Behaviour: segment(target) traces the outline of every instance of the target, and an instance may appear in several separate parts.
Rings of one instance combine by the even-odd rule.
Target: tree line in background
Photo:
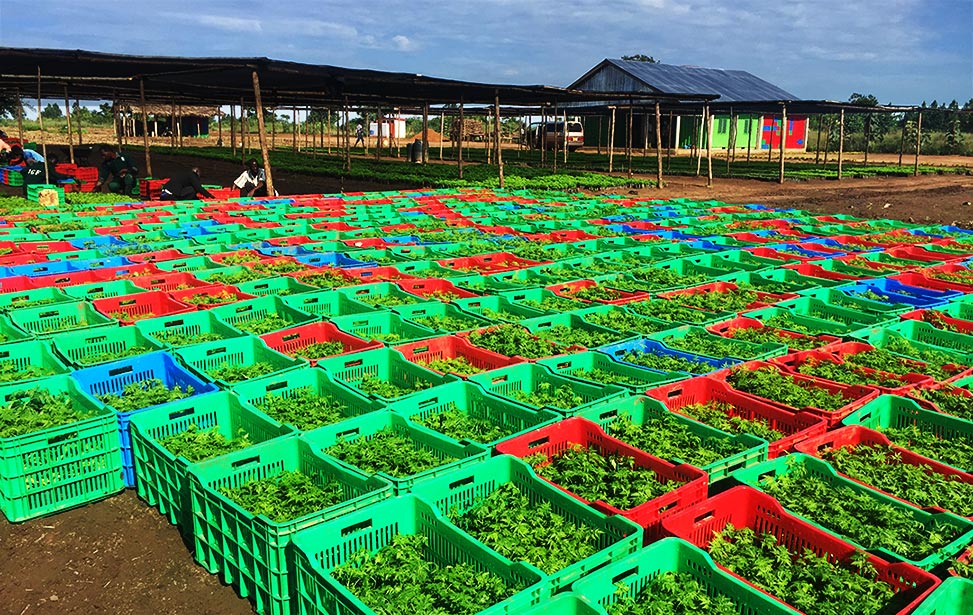
[[[845,151],[864,151],[867,142],[869,151],[877,153],[915,153],[918,113],[845,113]],[[923,153],[930,155],[973,155],[973,98],[961,106],[956,100],[946,103],[922,103],[921,147]],[[809,151],[837,151],[840,132],[838,114],[811,116],[807,147]],[[339,111],[313,107],[308,114],[301,110],[299,125],[301,131],[311,130],[320,132],[325,124],[329,124],[328,132],[333,134],[344,129],[344,114]],[[71,117],[85,126],[111,126],[113,122],[112,104],[105,102],[94,108],[72,104]],[[265,121],[269,131],[291,133],[296,125],[289,114],[281,114],[281,110],[264,109]],[[46,129],[62,132],[67,131],[62,105],[48,103],[42,111]],[[19,102],[13,94],[0,93],[0,118],[16,118]],[[501,121],[501,132],[507,136],[516,136],[524,126],[521,118],[506,118]],[[870,94],[853,93],[847,102],[866,107],[879,105],[878,99]],[[24,101],[23,108],[25,128],[36,129],[36,109]],[[351,132],[360,121],[366,127],[377,118],[375,112],[350,116]],[[406,131],[409,136],[421,134],[422,120],[418,117],[406,117]],[[476,115],[474,110],[469,110],[467,118],[483,122],[486,134],[492,133],[492,116]],[[249,130],[255,132],[258,126],[253,107],[247,109]],[[440,131],[440,116],[432,116],[429,120],[429,130]],[[446,136],[454,118],[447,115],[445,119]],[[224,132],[229,130],[229,117],[223,116]]]

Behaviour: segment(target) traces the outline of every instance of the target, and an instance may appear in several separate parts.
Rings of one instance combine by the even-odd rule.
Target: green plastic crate
[[[695,324],[701,326],[712,324],[736,317],[736,312],[712,312],[685,307],[671,301],[661,299],[627,302],[624,307],[629,311],[636,314],[668,322],[671,318],[661,310],[675,308],[681,311],[688,310],[685,314],[692,314],[694,318],[683,317],[670,320],[676,324]]]
[[[968,615],[969,607],[973,602],[973,581],[962,578],[948,578],[938,587],[913,611],[912,615]]]
[[[205,256],[196,256],[183,259],[178,259],[160,262],[155,265],[163,271],[176,272],[185,272],[192,273],[223,268],[223,265],[212,260]]]
[[[440,333],[453,333],[459,331],[466,331],[492,325],[492,321],[461,311],[456,305],[434,301],[429,302],[396,307],[391,310],[405,320]],[[434,322],[425,322],[425,319],[437,317],[448,318],[450,322],[461,326],[446,326],[444,329],[442,325],[433,326]]]
[[[309,363],[305,360],[286,356],[267,347],[263,341],[255,337],[248,336],[182,347],[175,352],[180,361],[198,374],[224,388],[228,388],[236,383],[213,376],[213,372],[223,367],[250,367],[256,364],[266,364],[271,371],[260,376],[265,376],[302,367]]]
[[[799,612],[781,603],[717,566],[708,553],[681,539],[669,537],[654,543],[628,557],[607,566],[590,574],[573,585],[573,592],[596,607],[590,612],[601,615],[605,613],[624,596],[636,598],[657,578],[666,573],[689,574],[699,585],[698,591],[712,597],[720,596],[728,599],[740,615],[799,615]]]
[[[242,597],[249,598],[261,615],[290,615],[293,592],[294,570],[290,542],[302,532],[318,525],[334,526],[327,522],[368,507],[391,496],[392,488],[387,482],[375,477],[367,477],[320,454],[311,443],[297,435],[273,440],[189,467],[195,559],[212,574],[219,574],[223,582],[232,585]],[[255,515],[224,496],[219,490],[237,488],[251,481],[275,477],[285,471],[301,471],[319,486],[335,480],[341,485],[343,500],[336,505],[284,522],[276,522],[263,515]]]
[[[215,340],[210,338],[214,336],[223,340],[243,337],[247,334],[226,324],[209,311],[204,310],[196,312],[160,317],[138,321],[134,327],[154,342],[168,348],[188,346]],[[169,342],[167,336],[171,334],[182,336],[191,340],[188,344],[174,344]]]
[[[723,479],[736,470],[749,467],[767,460],[769,455],[769,445],[766,440],[749,434],[731,434],[692,419],[683,415],[671,412],[661,403],[651,398],[641,396],[622,398],[582,412],[578,415],[594,422],[612,436],[611,425],[622,416],[629,418],[635,425],[644,426],[650,422],[664,417],[671,418],[705,442],[717,439],[734,442],[742,451],[727,457],[699,467],[708,473],[711,484]],[[674,463],[690,463],[684,459],[669,459]],[[646,450],[647,453],[658,456],[656,451]]]
[[[417,486],[412,493],[434,506],[441,515],[464,514],[482,499],[507,483],[512,483],[536,506],[549,505],[552,512],[565,518],[567,522],[599,530],[597,552],[544,577],[545,588],[555,592],[562,590],[592,571],[624,558],[637,550],[641,546],[643,537],[639,526],[619,515],[608,517],[585,505],[562,490],[539,478],[527,464],[511,455],[500,455],[468,468],[456,470],[436,479]],[[475,541],[483,548],[490,550],[481,541]]]
[[[440,374],[422,367],[405,359],[401,353],[389,348],[378,348],[373,350],[363,351],[349,355],[330,357],[319,360],[317,365],[327,370],[335,378],[367,396],[386,403],[390,402],[394,399],[400,400],[416,394],[425,389],[431,388],[457,380],[457,376]],[[360,388],[362,382],[366,377],[399,387],[405,391],[402,395],[392,398],[382,396],[378,394],[368,394]]]
[[[253,445],[292,433],[293,429],[240,402],[237,397],[226,392],[216,393],[175,401],[131,415],[130,425],[137,493],[148,504],[155,507],[175,525],[188,535],[192,532],[191,506],[189,495],[188,468],[195,462],[181,456],[176,457],[159,442],[165,438],[194,429],[201,431],[215,430],[229,441],[245,436]]]
[[[113,329],[105,329],[89,331],[82,331],[60,334],[53,338],[53,349],[73,367],[82,368],[136,355],[163,349],[163,345],[135,327],[121,327]]]
[[[252,333],[260,335],[317,321],[320,317],[294,307],[284,302],[281,298],[273,296],[266,296],[219,306],[208,311],[230,326],[249,333],[248,327],[264,319],[271,318],[278,318],[282,323],[274,329],[254,331]]]
[[[404,291],[396,285],[388,282],[378,282],[369,284],[340,288],[337,292],[344,294],[347,298],[352,299],[373,308],[386,309],[400,305],[406,305],[427,302],[426,298],[411,294]]]
[[[730,357],[745,360],[759,360],[788,354],[788,348],[786,344],[767,343],[758,344],[714,335],[701,327],[685,325],[673,329],[649,335],[648,339],[660,341],[668,348],[681,352],[719,359]],[[701,334],[705,339],[714,341],[733,350],[716,357],[716,353],[708,354],[677,346],[677,342],[692,334]]]
[[[949,544],[921,559],[912,559],[883,547],[867,549],[851,537],[837,532],[791,509],[787,509],[789,513],[817,528],[834,535],[855,546],[890,562],[904,561],[924,570],[930,570],[960,553],[973,539],[973,522],[948,512],[938,512],[923,510],[869,488],[858,482],[839,475],[830,464],[810,455],[799,453],[764,462],[732,473],[733,481],[761,490],[761,482],[769,478],[778,478],[791,474],[797,464],[804,464],[810,476],[823,481],[833,489],[849,489],[857,494],[867,496],[881,505],[895,509],[910,516],[913,522],[927,532],[935,532],[937,527],[948,527],[959,532],[956,538]],[[827,516],[827,512],[819,511],[823,516]]]
[[[455,300],[453,304],[468,313],[497,322],[517,322],[525,318],[531,318],[544,315],[545,312],[524,306],[510,301],[504,297],[500,296],[485,295],[481,297],[466,298]]]
[[[964,365],[973,365],[973,336],[939,329],[926,322],[918,320],[905,320],[886,326],[881,329],[886,334],[896,334],[922,347],[931,347],[948,354]],[[880,329],[872,328],[854,334],[870,342]]]
[[[70,368],[53,351],[50,341],[42,340],[29,340],[0,346],[0,382],[4,383],[27,382],[70,372]],[[25,371],[29,369],[37,370],[33,372]]]
[[[414,448],[431,453],[440,461],[441,465],[410,475],[396,476],[380,470],[373,474],[392,484],[397,495],[402,495],[412,490],[418,485],[461,468],[477,465],[490,456],[489,447],[468,441],[457,441],[390,411],[378,411],[359,416],[336,424],[323,427],[307,432],[302,436],[318,451],[332,458],[328,450],[338,442],[368,441],[381,432],[389,430],[411,442]],[[337,461],[342,465],[367,474],[372,474],[365,470],[344,462]]]
[[[891,395],[882,395],[849,415],[842,421],[842,425],[859,425],[879,431],[889,428],[902,428],[914,426],[920,431],[934,436],[940,440],[962,442],[968,446],[973,446],[973,423],[948,415],[921,408],[914,400]],[[960,469],[965,472],[973,471],[973,467]],[[902,448],[911,448],[905,443],[901,443]],[[949,466],[947,461],[935,459]]]
[[[625,332],[620,332],[592,324],[576,314],[567,313],[563,314],[553,314],[536,318],[522,320],[519,324],[525,327],[533,334],[543,339],[547,339],[563,346],[580,346],[594,348],[598,348],[603,346],[633,339],[637,337]],[[594,336],[589,338],[592,343],[582,343],[582,339],[575,339],[575,336],[585,337]]]
[[[450,278],[462,276],[460,272],[443,267],[434,261],[426,260],[395,262],[391,266],[402,273],[422,278]],[[353,258],[360,260],[368,260],[360,253],[354,253]]]
[[[302,293],[298,295],[285,297],[284,303],[307,313],[328,318],[356,314],[363,314],[377,312],[376,308],[349,298],[346,294],[335,290],[320,290],[314,289],[314,292]]]
[[[648,389],[685,379],[687,375],[683,373],[664,373],[645,369],[631,364],[621,363],[604,353],[592,351],[541,359],[535,363],[546,367],[556,374],[599,385],[609,384],[625,388],[634,394]]]
[[[898,320],[895,316],[870,313],[863,312],[859,310],[840,307],[828,304],[821,300],[811,297],[800,297],[800,298],[782,301],[776,304],[777,307],[788,310],[794,314],[844,324],[856,328],[872,326],[881,326]]]
[[[438,335],[435,330],[406,320],[396,313],[385,311],[336,317],[331,322],[342,331],[362,338],[366,340],[378,340],[388,344],[397,344],[429,338]]]
[[[904,304],[896,304],[892,305],[855,296],[849,295],[836,288],[822,288],[820,289],[797,291],[802,295],[820,300],[836,307],[859,311],[882,316],[891,321],[897,315],[914,309]]]
[[[88,412],[89,417],[72,423],[0,439],[0,510],[9,521],[17,522],[50,514],[89,503],[123,490],[121,446],[115,414],[81,390],[70,376],[63,375],[32,382],[0,386],[0,404],[6,405],[33,389],[41,388],[55,395],[68,394],[74,408]]]
[[[507,585],[525,588],[500,603],[480,611],[479,615],[517,615],[538,604],[550,594],[543,585],[541,573],[533,567],[512,563],[500,557],[456,528],[441,516],[428,504],[411,495],[383,502],[352,513],[332,523],[322,524],[300,532],[293,541],[296,561],[296,615],[318,615],[325,612],[334,615],[374,615],[374,611],[338,582],[329,572],[347,562],[363,548],[374,553],[386,546],[398,535],[419,535],[426,538],[428,560],[440,566],[467,564],[482,572],[488,572],[501,578]]]
[[[573,416],[585,409],[619,396],[628,395],[628,391],[620,386],[595,384],[556,374],[546,367],[536,364],[527,363],[513,365],[503,368],[470,376],[469,381],[479,384],[489,392],[536,410],[545,409],[553,411],[565,416]],[[576,403],[567,409],[548,405],[537,405],[523,398],[540,390],[555,390],[566,386]]]
[[[574,311],[570,313],[581,317],[592,324],[621,333],[627,333],[631,338],[644,336],[675,327],[673,323],[640,315],[627,309],[623,306],[613,305],[598,305]]]
[[[434,388],[402,401],[393,403],[389,408],[395,413],[404,416],[414,422],[426,421],[443,413],[456,412],[474,419],[486,422],[505,432],[503,436],[483,441],[473,438],[465,438],[488,447],[561,419],[560,415],[546,410],[532,410],[487,393],[480,387],[465,381],[457,381]],[[450,433],[437,423],[425,425],[433,430],[458,440],[463,440],[458,433]]]
[[[135,285],[131,280],[125,279],[117,280],[76,285],[64,287],[62,291],[76,301],[80,300],[89,301],[104,298],[122,296],[146,292],[146,289]]]
[[[292,295],[296,295],[314,292],[317,288],[300,282],[294,278],[289,276],[279,276],[275,277],[259,279],[241,283],[236,285],[242,293],[263,296],[271,295],[281,297],[288,297]]]
[[[265,406],[267,399],[272,397],[289,398],[301,393],[308,393],[318,398],[322,398],[340,406],[339,412],[347,418],[369,413],[384,408],[384,404],[369,398],[337,382],[323,368],[307,367],[259,379],[246,381],[233,386],[232,391],[247,403],[276,419]],[[313,428],[323,426],[317,424]]]
[[[0,294],[0,310],[9,311],[59,303],[72,302],[77,300],[58,287],[47,287],[42,288],[15,292],[4,293]]]
[[[76,302],[16,310],[10,313],[9,318],[14,325],[22,330],[39,337],[48,337],[68,331],[81,330],[88,330],[107,327],[117,327],[118,322],[97,312],[89,302]]]
[[[548,600],[543,601],[540,605],[525,612],[524,615],[606,615],[605,611],[591,604],[583,597],[572,592],[566,592],[558,595]]]
[[[498,293],[498,296],[505,298],[513,303],[539,311],[541,315],[547,315],[572,311],[588,307],[590,304],[572,300],[556,295],[551,291],[544,288],[537,288],[514,291],[505,291]],[[556,302],[556,306],[550,305],[543,307],[541,303],[545,301]]]

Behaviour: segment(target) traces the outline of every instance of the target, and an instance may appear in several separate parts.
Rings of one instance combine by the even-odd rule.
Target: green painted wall
[[[738,115],[737,122],[736,149],[746,149],[748,136],[750,140],[750,148],[759,150],[759,138],[760,116],[754,116],[750,119]],[[713,149],[727,149],[729,145],[731,117],[716,115],[713,119]],[[689,116],[683,116],[680,123],[679,148],[689,149],[693,144],[693,138],[696,132],[696,125],[702,118]],[[705,130],[701,142],[703,147],[707,146]]]

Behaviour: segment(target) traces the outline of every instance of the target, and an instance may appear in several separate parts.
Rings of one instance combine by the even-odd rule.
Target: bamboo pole
[[[231,104],[230,107],[230,120],[231,142],[232,155],[235,159],[236,153],[236,142],[235,115],[235,105]]]
[[[540,161],[542,166],[546,165],[547,134],[547,113],[546,108],[542,108],[541,125],[539,144],[540,150]]]
[[[732,107],[730,108],[729,125],[729,130],[726,157],[726,174],[728,178],[730,174],[731,156],[735,149],[736,139],[736,126],[735,117],[733,113]]]
[[[818,117],[818,128],[817,135],[816,148],[815,165],[819,165],[821,150],[821,136],[824,116],[819,114]]]
[[[422,144],[421,161],[424,165],[428,163],[429,149],[428,139],[429,121],[429,105],[427,101],[423,105],[422,135]]]
[[[457,164],[458,168],[458,178],[463,179],[463,151],[464,123],[465,119],[464,112],[464,105],[463,100],[461,97],[459,108],[459,128],[457,136],[458,142]]]
[[[42,150],[42,154],[44,158],[45,180],[45,184],[50,184],[49,165],[47,162],[47,157],[46,136],[44,132],[42,111],[41,102],[41,70],[39,65],[37,68],[37,103],[38,119]]]
[[[563,162],[565,167],[567,166],[569,149],[568,146],[568,137],[567,114],[565,109],[563,112],[563,157],[564,155]]]
[[[707,124],[707,119],[706,115],[708,108],[704,106],[697,128],[696,135],[696,172],[695,176],[698,177],[701,175],[702,146],[703,133]]]
[[[782,104],[781,126],[780,145],[779,178],[778,183],[783,185],[785,177],[785,155],[787,131],[787,113],[786,104]]]
[[[176,120],[175,105],[174,97],[171,101],[170,114],[170,147],[174,149],[175,147]]]
[[[555,100],[554,104],[552,121],[554,126],[554,143],[552,161],[552,169],[554,173],[557,173],[557,167],[559,148],[559,141],[557,133],[558,107],[557,100]],[[562,131],[565,129],[562,126]]]
[[[914,171],[914,176],[918,176],[919,172],[919,161],[921,146],[922,113],[921,109],[918,113],[917,122],[916,149]]]
[[[222,137],[223,136],[222,129],[222,123],[221,118],[222,114],[221,110],[221,106],[218,106],[216,110],[217,111],[216,118],[217,116],[218,134],[218,142],[221,143],[223,142]]]
[[[271,163],[267,146],[267,141],[259,81],[259,77],[257,71],[252,71],[252,77],[258,125],[258,135],[261,153],[263,158],[267,191],[268,197],[273,198],[275,191],[273,183]]]
[[[16,88],[17,108],[18,130],[18,137],[22,144],[24,143],[23,120],[23,101],[21,97],[20,89]]]
[[[706,146],[707,158],[707,187],[712,187],[713,183],[712,146],[714,119],[708,104],[707,103],[705,112],[707,119],[707,142]]]
[[[292,106],[292,151],[297,152],[298,150],[297,111],[297,108]]]
[[[629,178],[633,178],[633,154],[634,148],[633,137],[633,124],[634,108],[631,99],[629,103],[626,148],[627,160],[627,174]]]
[[[308,147],[308,143],[310,128],[310,120],[309,122],[310,114],[310,109],[306,107],[305,112],[305,117],[303,130],[304,134],[304,149],[306,150]]]
[[[661,122],[661,106],[658,100],[655,104],[655,123],[657,178],[657,189],[663,189],[662,153]]]
[[[184,143],[183,136],[184,138],[182,127],[183,114],[182,109],[180,104],[178,111],[178,124],[177,122],[178,130],[178,135],[179,147],[183,148]]]
[[[350,172],[351,168],[351,157],[350,150],[351,146],[349,113],[348,106],[348,98],[345,96],[344,103],[344,112],[345,134],[345,167],[347,172]]]
[[[271,126],[271,143],[270,148],[271,150],[276,149],[276,136],[277,132],[276,127],[277,122],[276,115],[276,108],[272,109]]]
[[[844,128],[845,124],[844,119],[845,113],[844,109],[841,109],[839,119],[839,133],[838,156],[838,170],[837,179],[840,181],[842,177],[843,149],[844,145]]]
[[[669,118],[667,135],[666,158],[666,172],[671,172],[671,163],[673,144],[673,128],[674,124],[673,119],[673,112],[669,111]]]
[[[75,164],[75,159],[72,128],[71,117],[70,104],[67,85],[65,83],[64,90],[65,104],[67,127],[67,134],[69,150],[69,160],[71,164]]]
[[[864,130],[865,143],[864,150],[864,159],[863,166],[867,166],[868,162],[869,146],[871,129],[872,115],[870,113],[866,115]]]
[[[78,143],[79,146],[83,144],[82,131],[82,117],[83,116],[79,115],[75,118],[76,120]],[[75,104],[80,110],[80,102],[77,97],[75,100]]]
[[[614,142],[614,138],[616,118],[616,106],[610,106],[611,113],[609,127],[608,150],[609,160],[608,171],[609,173],[613,172]]]
[[[440,123],[440,136],[439,157],[439,161],[443,160],[443,150],[445,130],[445,115],[444,110],[445,109],[441,108]]]
[[[242,137],[243,163],[246,164],[246,156],[248,155],[250,148],[249,119],[248,111],[244,108],[242,98],[241,101],[241,123],[243,136]]]
[[[901,137],[900,138],[900,148],[898,160],[898,166],[903,166],[904,145],[906,137],[907,118],[907,114],[903,114]]]
[[[122,150],[122,131],[123,127],[120,120],[117,105],[117,101],[113,95],[112,107],[114,127],[118,150]]]
[[[143,133],[143,141],[144,153],[146,161],[146,172],[148,177],[152,177],[153,175],[150,150],[148,137],[147,122],[147,107],[145,97],[144,79],[140,78],[139,81],[141,110]]]
[[[376,111],[377,128],[375,157],[376,161],[381,159],[381,151],[383,136],[383,111],[380,106]]]
[[[501,150],[500,106],[499,92],[495,90],[494,119],[494,133],[496,144],[496,159],[498,168],[499,188],[503,189],[505,184],[504,175],[504,169]]]
[[[597,153],[600,157],[601,153],[601,142],[600,144],[602,125],[602,117],[599,115],[598,119],[596,144],[597,146]]]
[[[752,114],[748,114],[748,124],[750,128],[747,145],[747,157],[746,162],[749,163],[751,159],[751,150],[753,141],[755,137],[753,129],[753,119]],[[759,136],[759,128],[757,133]]]

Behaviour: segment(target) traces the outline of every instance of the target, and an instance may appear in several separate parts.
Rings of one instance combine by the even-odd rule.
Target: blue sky
[[[906,104],[957,99],[961,104],[973,96],[973,0],[735,0],[571,0],[560,2],[529,0],[459,0],[355,2],[308,1],[264,2],[214,0],[149,3],[113,0],[90,2],[0,0],[0,46],[75,48],[118,53],[200,56],[264,56],[284,60],[409,72],[471,81],[567,85],[604,58],[642,52],[669,63],[747,70],[803,98],[845,100],[854,92],[873,93],[883,102]]]

